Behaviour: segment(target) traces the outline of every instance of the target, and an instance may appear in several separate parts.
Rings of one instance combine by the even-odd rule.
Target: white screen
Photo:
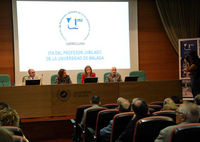
[[[94,69],[110,69],[110,66],[116,61],[118,69],[130,69],[130,58],[129,35],[129,9],[128,2],[61,2],[21,1],[17,1],[18,34],[19,47],[20,71],[26,71],[30,68],[32,68],[36,71],[42,71],[57,70],[64,67],[67,70],[78,70],[83,69],[86,65],[90,65]],[[119,58],[113,58],[113,55],[117,56]]]
[[[100,76],[99,81],[102,82],[102,77],[105,72],[108,72],[111,67],[115,66],[123,77],[127,76],[129,71],[134,70],[138,70],[138,55],[137,22],[137,1],[129,1],[121,2],[117,1],[113,2],[103,1],[99,2],[95,1],[75,1],[77,2],[69,1],[37,1],[13,0],[13,10],[15,57],[15,75],[16,85],[20,85],[22,77],[27,74],[28,69],[33,68],[38,76],[44,75],[43,84],[50,84],[50,76],[56,73],[59,69],[64,68],[71,77],[73,83],[76,83],[76,74],[84,69],[85,65],[90,65],[95,73]]]

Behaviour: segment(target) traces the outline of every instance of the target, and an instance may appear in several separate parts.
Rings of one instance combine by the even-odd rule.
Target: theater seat
[[[169,117],[159,116],[153,116],[149,117],[143,118],[137,121],[135,129],[133,138],[133,142],[154,142],[154,141],[157,137],[159,134],[160,130],[161,130],[166,127],[171,125],[175,125],[176,124],[173,120],[173,119]]]
[[[123,113],[120,113],[114,116],[113,120],[112,129],[111,135],[110,142],[115,142],[121,134],[123,132],[124,132],[125,129],[128,124],[132,118],[134,114],[133,112],[127,112]]]
[[[55,84],[55,80],[58,74],[53,74],[55,75],[51,75],[51,85],[54,84]]]
[[[148,104],[149,108],[152,108],[156,111],[160,111],[163,107],[160,105],[149,105]]]
[[[23,132],[20,128],[12,126],[1,126],[11,132],[15,135],[20,136],[24,136]]]
[[[150,102],[149,105],[159,105],[163,107],[163,101],[153,101],[155,102]]]
[[[176,116],[175,111],[169,110],[166,110],[162,111],[158,111],[153,113],[154,116],[166,116],[172,118],[176,123]]]
[[[27,142],[25,138],[21,136],[19,136],[13,135],[13,142]]]
[[[80,72],[78,73],[77,74],[77,84],[80,84],[81,83],[81,79],[82,73],[83,73],[85,72]]]
[[[116,103],[111,103],[109,104],[105,104],[101,106],[109,109],[114,109],[118,107],[118,104]]]
[[[199,141],[200,128],[200,124],[198,123],[191,123],[189,124],[179,125],[175,127],[172,131],[170,135],[169,142],[199,142],[200,140]]]
[[[146,81],[146,76],[144,71],[131,71],[129,74],[129,76],[133,76],[137,75],[138,76],[138,80],[136,81]]]
[[[100,135],[100,130],[105,127],[108,126],[108,125],[111,119],[112,121],[113,119],[113,118],[117,113],[118,115],[119,111],[115,109],[110,109],[106,110],[103,110],[98,113],[96,125],[96,130],[94,130],[90,128],[89,129],[90,132],[87,134],[91,135],[87,138],[91,138],[93,139],[89,139],[85,140],[87,141],[90,142],[88,141],[102,142],[102,139]]]
[[[77,107],[76,114],[76,122],[74,119],[70,119],[70,120],[72,123],[74,128],[74,132],[72,140],[73,139],[75,141],[79,141],[81,138],[82,129],[79,124],[80,124],[81,121],[83,116],[84,109],[91,107],[91,104],[85,104],[87,105],[82,105]]]

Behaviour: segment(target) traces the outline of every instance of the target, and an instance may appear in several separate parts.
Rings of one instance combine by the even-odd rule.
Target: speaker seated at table
[[[84,70],[84,74],[83,72],[81,78],[81,83],[85,83],[85,78],[94,77],[96,77],[96,74],[92,72],[92,68],[88,65],[87,65]]]

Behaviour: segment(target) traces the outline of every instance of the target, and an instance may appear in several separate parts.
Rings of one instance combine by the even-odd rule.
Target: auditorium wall
[[[146,76],[150,81],[161,80],[178,80],[178,56],[175,52],[170,43],[165,32],[158,13],[156,5],[155,0],[138,0],[138,34],[139,56],[139,69],[146,72]],[[6,74],[10,75],[11,83],[15,83],[14,64],[14,55],[13,38],[12,15],[12,4],[11,0],[1,0],[0,3],[0,74]]]

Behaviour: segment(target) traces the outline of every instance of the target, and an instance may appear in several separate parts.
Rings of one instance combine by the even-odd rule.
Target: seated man
[[[83,116],[81,122],[81,126],[83,127],[84,126],[85,116],[88,109],[95,108],[99,107],[100,103],[101,105],[100,98],[98,95],[94,95],[94,97],[93,95],[90,101],[90,102],[92,105],[92,107],[90,107],[84,110]]]
[[[116,67],[112,67],[111,72],[111,74],[108,74],[106,77],[106,82],[122,82],[121,75],[116,73],[117,71]]]
[[[112,128],[113,119],[112,121],[111,119],[108,126],[101,129],[100,131],[100,135],[103,136],[104,139],[110,139]],[[130,112],[131,108],[130,106],[131,106],[129,101],[125,99],[124,99],[120,102],[119,107],[119,112]]]
[[[189,123],[197,123],[199,119],[199,110],[197,105],[193,103],[188,102],[184,102],[184,103],[180,105],[176,111],[176,124],[181,125]],[[169,140],[172,129],[178,125],[172,125],[174,126],[169,126],[161,130],[158,136],[154,142],[168,142]]]
[[[138,98],[134,99],[133,100],[134,103],[132,103],[132,109],[134,112],[135,113],[132,119],[127,126],[125,130],[119,137],[116,141],[123,142],[132,142],[133,140],[133,136],[136,123],[139,119],[149,116],[148,113],[148,106],[145,100]]]
[[[28,70],[29,76],[24,78],[22,85],[26,85],[26,80],[36,79],[40,79],[41,80],[41,78],[37,76],[35,76],[35,71],[32,69],[30,69]],[[40,80],[40,86],[42,83]]]

